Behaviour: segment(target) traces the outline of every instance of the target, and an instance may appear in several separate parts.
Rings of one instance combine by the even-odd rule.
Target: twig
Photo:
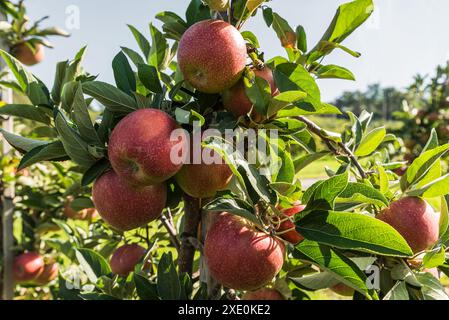
[[[160,219],[162,223],[169,233],[170,239],[172,243],[178,252],[180,251],[181,245],[177,235],[177,232],[174,226],[168,217],[163,214],[162,215]]]
[[[324,130],[316,124],[303,116],[297,116],[296,119],[306,124],[309,130],[313,133],[321,138],[332,152],[337,155],[343,155],[340,151],[331,144],[335,142],[343,152],[343,154],[350,158],[352,162],[357,169],[362,178],[362,179],[366,179],[368,176],[359,162],[355,156],[349,148],[342,142],[336,142],[331,139],[324,134]]]

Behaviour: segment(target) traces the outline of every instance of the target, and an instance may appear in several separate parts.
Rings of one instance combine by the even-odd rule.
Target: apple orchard
[[[63,31],[32,34],[26,45],[14,37],[14,30],[2,37],[12,39],[0,54],[12,77],[0,80],[1,86],[12,89],[27,102],[7,103],[0,108],[1,117],[14,117],[16,130],[1,130],[5,141],[16,150],[4,155],[0,166],[5,188],[15,183],[13,246],[2,250],[13,254],[12,268],[2,267],[2,290],[7,300],[12,281],[14,296],[26,299],[81,299],[202,300],[206,299],[245,300],[312,300],[324,288],[334,297],[373,300],[448,300],[441,278],[449,274],[445,250],[449,240],[448,220],[449,180],[444,160],[449,151],[449,144],[441,144],[436,131],[432,130],[423,149],[403,172],[403,139],[374,124],[371,113],[364,111],[357,115],[322,101],[317,79],[335,78],[354,81],[354,74],[344,67],[325,63],[327,56],[339,50],[347,54],[347,59],[356,59],[361,55],[342,43],[368,19],[375,8],[371,0],[357,0],[341,5],[319,42],[311,46],[304,28],[287,21],[264,0],[190,0],[183,17],[171,12],[160,12],[156,17],[162,28],[149,24],[149,36],[129,25],[140,52],[122,46],[112,62],[115,84],[104,83],[81,66],[87,48],[82,48],[73,59],[56,64],[54,82],[47,86],[24,67],[43,60],[43,36],[66,35]],[[327,177],[303,186],[301,173],[323,157],[333,157],[339,168],[326,170]],[[274,31],[286,53],[282,56],[266,57],[257,37]],[[311,116],[338,116],[349,119],[342,133],[332,132],[314,122]],[[257,15],[265,19],[267,30],[248,30],[245,23]],[[18,19],[15,5],[11,5],[7,14]],[[91,106],[102,105],[100,112]]]

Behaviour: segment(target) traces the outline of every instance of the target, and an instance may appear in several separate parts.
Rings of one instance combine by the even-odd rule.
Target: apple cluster
[[[160,217],[167,201],[167,182],[173,178],[186,195],[197,198],[212,198],[218,191],[226,189],[232,177],[232,172],[227,164],[175,163],[172,159],[172,150],[188,150],[191,156],[194,149],[186,136],[174,141],[171,133],[180,127],[170,115],[163,111],[155,109],[139,109],[124,117],[112,131],[108,145],[108,155],[112,168],[97,179],[93,187],[93,201],[98,212],[107,223],[119,231],[125,231],[141,227]],[[280,271],[283,265],[287,243],[298,244],[304,239],[296,229],[293,216],[305,209],[305,205],[296,202],[289,208],[278,207],[280,221],[274,233],[270,234],[260,230],[248,220],[227,212],[215,215],[206,235],[203,254],[211,275],[221,284],[229,288],[248,291],[246,298],[253,299],[267,297],[283,299],[278,291],[266,287]],[[248,56],[246,43],[239,31],[233,26],[223,20],[204,20],[193,25],[184,34],[179,42],[178,55],[179,67],[186,82],[200,92],[211,94],[221,94],[223,106],[237,118],[249,116],[253,122],[263,121],[265,116],[257,113],[247,95],[243,78],[245,72],[253,72],[255,76],[266,80],[274,97],[279,93],[274,80],[273,73],[266,65],[247,67]],[[438,241],[438,216],[427,202],[418,197],[405,197],[395,201],[377,217],[394,227],[406,240],[415,254],[432,246]],[[127,244],[116,250],[111,259],[112,272],[126,276],[145,255],[145,249],[139,246]],[[341,283],[332,288],[339,294],[349,294],[354,291]]]

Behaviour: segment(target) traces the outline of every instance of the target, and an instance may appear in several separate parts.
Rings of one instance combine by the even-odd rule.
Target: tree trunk
[[[180,273],[186,273],[192,276],[193,270],[193,265],[194,257],[196,249],[189,238],[198,238],[198,229],[201,219],[201,203],[200,199],[191,197],[185,194],[184,195],[184,208],[185,212],[184,219],[184,227],[183,231],[181,235],[181,248],[179,254],[178,262],[179,268]]]

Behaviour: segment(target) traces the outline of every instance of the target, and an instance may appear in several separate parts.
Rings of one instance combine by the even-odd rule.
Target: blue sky
[[[357,82],[339,80],[319,80],[323,99],[329,102],[346,90],[364,89],[369,84],[379,82],[384,86],[406,87],[416,73],[431,73],[437,64],[441,64],[449,59],[449,35],[446,16],[449,12],[449,0],[375,0],[376,10],[368,22],[343,43],[350,48],[363,54],[357,59],[340,52],[333,54],[326,59],[327,63],[339,64],[352,70],[356,76]],[[80,28],[69,30],[72,34],[71,39],[56,38],[52,41],[57,48],[46,52],[46,60],[38,66],[32,67],[32,71],[47,84],[52,84],[56,62],[72,58],[80,47],[89,45],[84,65],[88,71],[99,76],[102,81],[113,83],[111,61],[123,45],[137,50],[137,46],[126,25],[131,23],[148,35],[148,25],[152,20],[156,26],[161,26],[153,17],[160,11],[174,11],[183,17],[189,0],[135,0],[123,1],[101,0],[26,0],[28,12],[32,19],[46,15],[50,15],[47,25],[67,26],[68,16],[66,11],[72,4],[80,10]],[[348,1],[342,0],[273,0],[269,5],[278,13],[289,21],[294,28],[300,24],[304,26],[308,35],[309,47],[317,42],[330,22],[338,6]],[[267,58],[284,54],[274,32],[264,24],[260,14],[245,26],[258,36]]]

